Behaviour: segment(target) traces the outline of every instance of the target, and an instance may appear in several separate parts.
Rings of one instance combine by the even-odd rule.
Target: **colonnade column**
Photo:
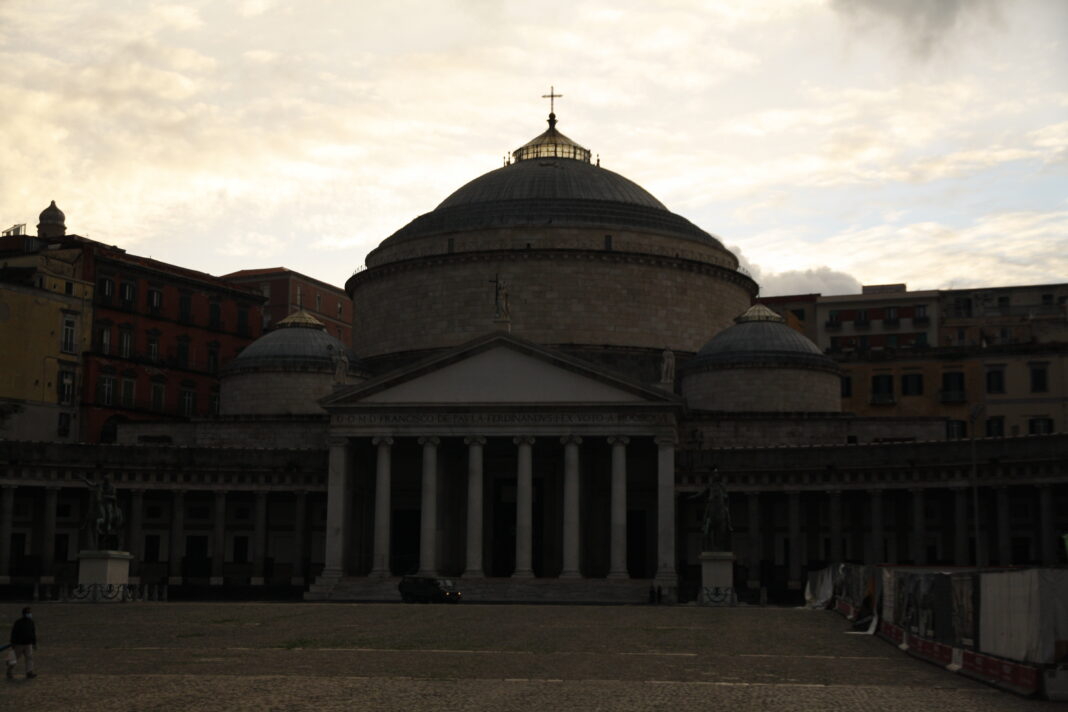
[[[487,438],[480,436],[468,436],[463,440],[468,447],[467,523],[465,568],[463,577],[484,577],[482,540],[483,532],[483,450]]]
[[[1044,566],[1053,566],[1057,560],[1055,544],[1057,544],[1054,523],[1052,486],[1048,484],[1039,484],[1038,489],[1039,498],[1040,542],[1039,555]]]
[[[560,578],[580,578],[580,526],[579,447],[583,438],[573,435],[561,437],[560,441],[564,446],[564,490],[563,513],[563,565]]]
[[[347,438],[330,438],[329,446],[328,482],[324,566],[320,579],[324,581],[337,581],[344,575],[347,549],[347,527],[346,516],[349,487],[348,467],[349,463],[349,446]]]
[[[172,494],[172,509],[169,542],[169,583],[173,585],[180,585],[182,581],[182,561],[184,557],[185,546],[184,535],[184,490],[175,490]]]
[[[673,435],[656,437],[655,441],[658,447],[657,470],[658,539],[656,580],[661,585],[673,590],[678,584],[675,558],[676,554],[675,539],[675,453],[676,439]]]
[[[141,568],[144,556],[143,514],[144,510],[144,489],[135,489],[130,491],[130,510],[128,536],[126,544],[126,549],[133,557],[130,563],[131,583],[136,583],[140,581]]]
[[[750,561],[748,569],[747,588],[756,589],[760,588],[761,576],[761,563],[763,559],[763,540],[760,516],[760,497],[759,492],[747,492],[747,501],[750,543]]]
[[[1009,512],[1009,487],[1002,486],[995,489],[997,515],[998,557],[999,565],[1006,566],[1011,564],[1011,528]]]
[[[295,494],[295,502],[293,532],[293,560],[291,570],[291,585],[303,585],[305,581],[305,559],[306,539],[305,534],[306,524],[307,492],[299,489]]]
[[[516,549],[514,578],[533,578],[532,559],[533,531],[533,493],[532,448],[535,438],[528,436],[514,438],[513,442],[518,446],[517,461],[516,520]]]
[[[914,565],[925,566],[927,562],[926,547],[924,489],[919,488],[911,489],[912,499],[912,558]]]
[[[267,554],[267,492],[261,491],[255,494],[254,551],[252,585],[263,585],[265,581],[265,566]]]
[[[41,555],[41,583],[50,583],[54,580],[53,575],[54,567],[57,507],[59,487],[49,486],[45,488],[45,498],[42,528]]]
[[[437,572],[436,553],[437,542],[436,538],[437,520],[437,446],[441,443],[438,437],[428,436],[419,438],[418,442],[423,447],[422,458],[421,517],[420,538],[419,576],[434,576]]]
[[[831,564],[838,564],[843,561],[842,542],[842,529],[841,490],[830,490],[828,493],[830,529],[830,539],[829,556]]]
[[[799,589],[801,585],[801,545],[800,522],[800,491],[788,491],[787,495],[788,503],[788,559],[787,563],[788,573],[788,580],[787,585],[789,589]]]
[[[883,490],[874,489],[868,491],[870,499],[871,514],[870,527],[870,546],[868,556],[868,564],[883,564],[884,554],[883,498]]]
[[[375,497],[373,556],[371,576],[386,577],[390,576],[391,526],[391,447],[394,442],[392,437],[381,436],[373,438],[372,443],[377,447]]]
[[[607,439],[612,448],[610,535],[610,566],[608,578],[617,579],[628,578],[627,561],[626,521],[627,507],[627,472],[626,447],[630,439],[625,436],[612,436]]]
[[[211,574],[210,585],[222,585],[224,578],[225,546],[226,491],[215,491],[214,496],[214,509],[212,555]]]
[[[0,486],[0,583],[8,583],[10,579],[11,559],[11,545],[14,509],[14,499],[15,487],[8,485]]]

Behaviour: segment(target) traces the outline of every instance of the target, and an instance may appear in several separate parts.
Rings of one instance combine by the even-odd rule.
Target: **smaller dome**
[[[765,364],[770,361],[788,365],[805,366],[837,371],[835,363],[820,350],[818,346],[802,334],[787,325],[782,317],[762,304],[757,304],[735,319],[736,324],[717,334],[700,349],[688,367],[711,366],[740,366]]]
[[[355,354],[340,341],[326,332],[325,326],[306,311],[300,310],[278,322],[275,329],[250,344],[226,367],[227,372],[252,368],[276,368],[282,370],[335,370],[341,357],[348,361],[348,372],[359,373],[363,370]]]
[[[60,225],[65,226],[65,214],[56,205],[53,199],[49,206],[39,214],[39,227],[43,225]]]

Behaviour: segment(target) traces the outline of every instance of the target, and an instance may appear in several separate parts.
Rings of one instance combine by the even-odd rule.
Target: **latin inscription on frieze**
[[[669,425],[674,423],[671,414],[659,413],[588,413],[565,414],[559,413],[384,413],[380,414],[337,414],[332,417],[332,425],[367,426],[499,426],[522,425],[526,426],[587,425]]]

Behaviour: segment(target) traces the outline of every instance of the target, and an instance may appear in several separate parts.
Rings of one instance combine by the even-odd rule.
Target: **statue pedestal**
[[[725,551],[707,551],[700,554],[702,573],[702,579],[699,604],[707,606],[732,606],[737,603],[737,599],[733,584],[733,568],[735,558],[733,552]]]
[[[129,553],[124,551],[104,550],[84,550],[79,552],[79,573],[78,582],[80,586],[95,585],[103,585],[124,586],[129,584],[129,566],[133,556]]]

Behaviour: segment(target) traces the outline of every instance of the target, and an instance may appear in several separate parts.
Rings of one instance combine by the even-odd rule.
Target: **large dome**
[[[822,353],[818,346],[802,334],[786,325],[783,318],[763,305],[756,304],[736,319],[736,324],[716,335],[699,350],[692,364],[696,366],[705,364],[728,365],[751,365],[758,361],[764,362],[773,361],[794,365],[806,365],[837,371],[837,367],[831,359]]]

